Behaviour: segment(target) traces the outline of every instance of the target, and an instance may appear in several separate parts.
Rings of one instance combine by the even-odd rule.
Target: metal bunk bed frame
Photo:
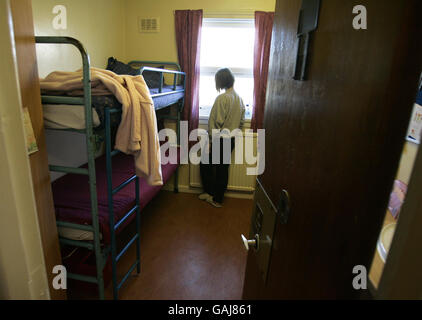
[[[111,125],[110,116],[114,113],[120,113],[122,109],[110,108],[104,108],[105,124],[105,142],[108,202],[111,244],[102,248],[100,238],[100,232],[98,216],[98,204],[96,182],[95,155],[96,145],[96,136],[100,133],[94,132],[91,97],[90,62],[89,55],[82,44],[77,40],[71,37],[37,36],[34,41],[38,44],[69,44],[75,46],[81,53],[83,69],[83,97],[42,96],[42,104],[56,104],[83,105],[85,109],[85,129],[81,130],[71,129],[60,129],[66,131],[77,132],[86,135],[86,142],[88,162],[88,168],[80,168],[50,165],[50,171],[74,174],[87,175],[89,179],[92,225],[84,225],[62,221],[57,221],[57,226],[93,232],[93,241],[78,241],[59,237],[59,241],[63,245],[86,248],[94,251],[96,264],[96,277],[67,272],[67,278],[97,284],[100,300],[105,298],[103,271],[110,253],[111,254],[112,270],[113,298],[118,300],[118,292],[135,268],[140,274],[140,213],[139,190],[139,179],[136,174],[115,188],[112,184],[112,157],[121,152],[112,148],[111,141]],[[141,73],[146,70],[160,72],[161,82],[158,94],[153,97],[185,91],[185,81],[183,81],[183,90],[176,90],[178,77],[185,77],[185,73],[180,71],[180,67],[176,64],[172,63],[140,61],[132,61],[131,64],[139,63],[162,64],[174,64],[179,71],[168,70],[146,67],[140,69]],[[113,208],[113,196],[134,181],[135,185],[135,206],[125,214],[123,218],[115,223]],[[136,233],[129,241],[120,252],[117,252],[116,243],[116,230],[134,214],[136,214]],[[117,279],[117,263],[121,258],[134,243],[136,243],[136,260],[118,283]],[[177,145],[180,146],[180,116],[184,103],[184,96],[178,103],[176,117],[167,116],[160,117],[177,121]],[[167,93],[163,93],[163,73],[174,73],[174,91]],[[178,193],[178,167],[175,173],[174,191]]]
[[[168,93],[163,93],[164,73],[174,74],[174,82],[173,91],[169,94],[180,92],[185,92],[186,84],[185,79],[183,82],[183,90],[177,90],[177,84],[180,83],[182,75],[184,78],[186,75],[186,73],[181,71],[181,68],[179,64],[173,62],[151,61],[147,61],[133,60],[128,63],[128,65],[133,66],[145,64],[150,65],[160,65],[173,66],[177,69],[176,71],[168,70],[164,72],[160,69],[142,66],[140,69],[141,75],[145,71],[155,71],[160,72],[160,82],[159,93],[152,96],[155,97],[162,96],[170,93]],[[183,110],[184,106],[184,96],[179,102],[177,108],[176,116],[168,115],[161,115],[160,119],[172,120],[176,122],[177,144],[177,147],[180,147],[180,128],[181,114]],[[174,177],[174,192],[178,194],[178,185],[179,167],[177,167]],[[166,106],[159,109],[160,110],[169,106]]]

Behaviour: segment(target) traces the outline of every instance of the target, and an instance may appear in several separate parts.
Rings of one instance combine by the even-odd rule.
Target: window
[[[200,110],[199,114],[201,119],[207,119],[209,115],[216,97],[219,93],[216,90],[214,77],[216,72],[219,68],[226,67],[230,68],[234,74],[236,79],[234,87],[236,91],[243,99],[246,109],[245,118],[250,119],[252,115],[253,91],[254,86],[253,75],[253,59],[255,30],[254,23],[254,19],[204,19],[202,29],[201,44],[200,73],[199,104]]]

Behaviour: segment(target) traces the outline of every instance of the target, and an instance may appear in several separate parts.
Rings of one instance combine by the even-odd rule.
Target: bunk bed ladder
[[[117,300],[119,291],[122,286],[136,267],[138,275],[140,272],[140,213],[139,190],[139,178],[135,175],[130,178],[115,188],[113,188],[112,174],[112,157],[120,152],[117,150],[112,151],[111,140],[111,127],[110,114],[121,110],[105,108],[105,133],[107,179],[108,204],[111,241],[112,276],[113,294],[113,298]],[[116,222],[115,221],[113,205],[113,196],[133,182],[135,183],[135,206],[126,213],[123,218]],[[136,233],[121,251],[117,254],[116,241],[116,232],[123,223],[134,214],[136,215]],[[118,282],[117,275],[117,264],[120,259],[136,241],[136,261],[133,263],[120,282]]]
[[[110,253],[112,254],[113,284],[113,295],[116,300],[118,291],[134,269],[137,267],[137,272],[140,273],[140,232],[139,179],[135,175],[116,188],[112,189],[112,176],[111,157],[118,153],[115,151],[111,152],[110,112],[119,112],[122,110],[114,109],[110,110],[106,107],[105,114],[108,121],[106,124],[106,146],[107,152],[106,156],[107,166],[108,195],[111,242],[110,247],[106,247],[102,250],[100,239],[100,230],[98,216],[98,205],[96,179],[95,158],[95,136],[93,130],[93,122],[91,96],[90,63],[89,56],[81,43],[76,39],[69,37],[52,37],[43,36],[39,37],[35,37],[36,43],[43,44],[70,44],[76,46],[82,56],[83,72],[83,97],[42,96],[42,102],[46,104],[61,104],[84,105],[85,113],[85,130],[67,130],[70,131],[75,131],[86,135],[86,141],[88,161],[88,168],[79,168],[49,165],[50,171],[60,172],[74,174],[88,175],[90,192],[92,225],[83,225],[61,221],[57,221],[57,227],[66,227],[93,232],[93,242],[72,240],[64,238],[59,238],[60,244],[84,248],[94,251],[96,264],[96,277],[72,273],[67,272],[67,277],[71,279],[98,284],[99,299],[105,299],[103,271]],[[134,208],[127,213],[122,219],[115,224],[113,210],[113,195],[121,190],[134,180],[135,184],[136,202]],[[136,234],[121,252],[116,255],[116,230],[134,213],[136,213]],[[117,283],[116,270],[116,264],[127,250],[136,241],[137,249],[137,256],[136,261],[120,282],[121,283]]]
[[[91,277],[79,274],[67,273],[68,278],[98,284],[99,298],[104,300],[104,288],[103,269],[105,265],[106,257],[101,248],[98,214],[98,207],[96,181],[95,160],[95,137],[93,131],[91,100],[90,58],[84,47],[78,40],[68,37],[53,37],[43,36],[41,37],[35,37],[36,43],[43,44],[70,44],[75,46],[79,51],[82,57],[83,73],[83,98],[44,96],[42,97],[43,103],[50,103],[84,105],[85,113],[85,130],[88,161],[88,169],[59,166],[50,166],[50,171],[88,175],[90,192],[92,222],[92,226],[84,226],[76,224],[65,223],[60,221],[57,222],[58,226],[62,226],[66,225],[78,229],[82,230],[86,229],[93,232],[94,238],[93,243],[89,243],[61,238],[60,243],[94,250],[96,263],[96,277]]]
[[[86,135],[86,141],[88,161],[88,168],[78,168],[53,165],[48,166],[51,171],[74,174],[87,175],[89,180],[90,198],[92,225],[84,225],[62,221],[57,221],[57,226],[93,232],[93,241],[80,241],[63,238],[59,238],[60,244],[84,248],[95,252],[96,276],[89,276],[67,272],[67,278],[97,284],[100,300],[105,298],[103,271],[109,256],[111,254],[113,294],[114,299],[118,299],[118,293],[122,286],[136,268],[138,275],[140,271],[140,219],[139,178],[135,175],[131,177],[115,188],[113,188],[112,173],[112,157],[120,152],[111,148],[111,127],[110,114],[122,111],[119,109],[105,108],[104,112],[105,118],[107,187],[110,231],[110,246],[101,248],[100,231],[98,215],[98,206],[95,161],[95,149],[96,141],[93,129],[93,121],[91,97],[90,62],[89,56],[81,43],[72,37],[38,36],[34,40],[39,44],[69,44],[77,47],[82,57],[83,71],[83,97],[42,96],[42,103],[47,104],[60,104],[83,105],[85,110],[85,130],[63,129],[67,131],[75,131]],[[115,221],[113,205],[113,196],[129,185],[131,183],[135,183],[135,206],[126,213],[119,221]],[[134,213],[136,217],[136,233],[119,253],[117,252],[116,239],[116,232]],[[134,243],[136,243],[136,260],[118,283],[117,279],[117,263]],[[177,121],[177,143],[180,147],[180,117],[184,104],[184,96],[179,103],[177,110],[177,117],[167,117]],[[185,76],[185,73],[180,71],[180,66],[174,63],[165,63],[176,65],[179,71],[166,70],[166,73],[174,73],[174,86],[175,92],[185,92],[185,79],[183,83],[183,90],[176,91],[177,77]],[[162,92],[163,86],[163,75],[161,70],[154,68],[144,68],[140,72],[147,70],[161,72],[159,93],[155,96],[163,96],[167,94]],[[178,167],[176,171],[174,190],[178,192]]]

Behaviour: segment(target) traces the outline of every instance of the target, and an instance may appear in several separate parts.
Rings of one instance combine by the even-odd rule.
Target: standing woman
[[[233,87],[235,79],[229,68],[224,68],[217,71],[215,78],[216,88],[219,93],[223,88],[225,92],[219,95],[216,99],[210,114],[208,125],[208,131],[210,146],[206,157],[209,161],[204,164],[201,160],[200,169],[201,178],[204,192],[198,197],[216,207],[222,207],[225,192],[227,188],[228,180],[228,173],[230,162],[224,160],[228,156],[224,157],[223,147],[226,142],[230,147],[230,157],[235,145],[235,138],[230,135],[232,131],[243,127],[245,110],[242,98],[236,93]],[[219,157],[213,161],[212,152],[219,149]],[[212,135],[214,130],[218,130],[222,131],[222,135]]]

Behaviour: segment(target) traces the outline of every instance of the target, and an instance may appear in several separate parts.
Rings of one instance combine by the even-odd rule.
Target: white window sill
[[[208,124],[208,119],[210,118],[206,117],[199,117],[199,123],[200,125],[204,125],[207,126]],[[244,128],[250,128],[251,124],[251,119],[245,119],[244,124]]]

